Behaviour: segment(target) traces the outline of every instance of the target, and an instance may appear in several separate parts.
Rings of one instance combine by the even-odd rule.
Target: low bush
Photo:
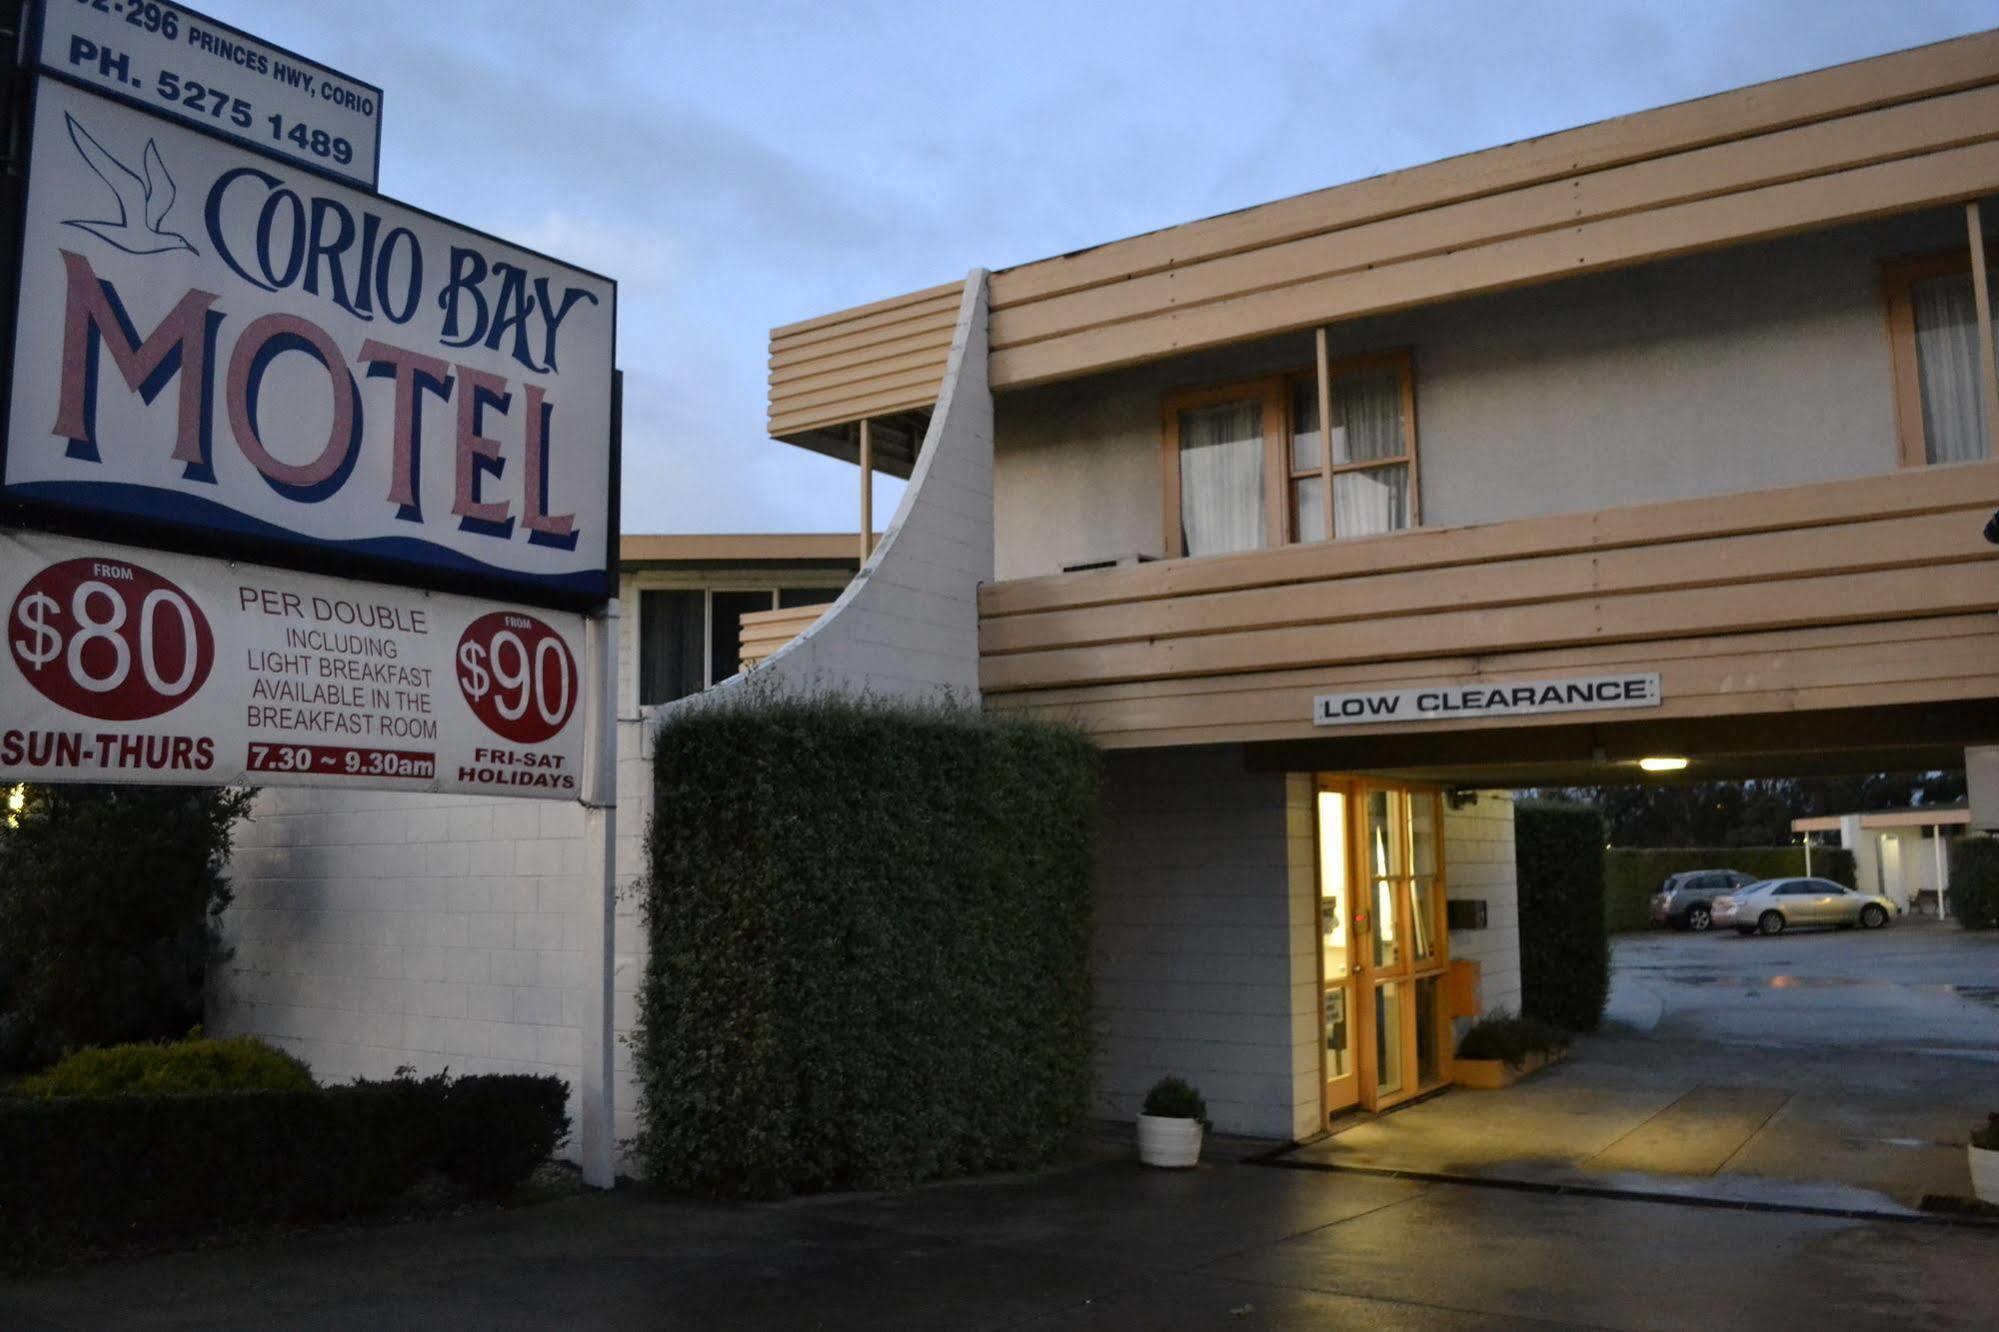
[[[1609,946],[1604,904],[1604,821],[1595,808],[1525,801],[1516,807],[1516,858],[1523,1013],[1574,1032],[1594,1030],[1599,1024],[1609,988]]]
[[[439,1169],[471,1193],[491,1196],[521,1182],[560,1142],[567,1129],[565,1085],[553,1077],[416,1078],[404,1077],[325,1088],[109,1095],[0,1097],[0,1253],[19,1259],[85,1246],[110,1248],[191,1236],[227,1227],[348,1217],[380,1211],[399,1199],[428,1169]]]
[[[1529,1017],[1496,1011],[1481,1019],[1467,1030],[1458,1047],[1457,1058],[1471,1060],[1500,1060],[1517,1069],[1530,1055],[1555,1053],[1568,1047],[1570,1039],[1567,1033],[1548,1023]]]
[[[1760,878],[1799,876],[1807,874],[1805,850],[1801,845],[1769,847],[1671,848],[1616,848],[1604,850],[1606,924],[1613,933],[1650,929],[1650,901],[1668,875],[1687,871],[1733,869]],[[1852,851],[1837,847],[1812,847],[1809,873],[1852,887],[1856,886],[1856,867]]]
[[[1953,843],[1950,852],[1948,893],[1951,913],[1965,929],[1999,929],[1999,839],[1986,836],[1966,836]]]
[[[1178,1077],[1168,1075],[1154,1084],[1144,1099],[1141,1112],[1148,1116],[1198,1120],[1205,1126],[1208,1122],[1204,1097],[1189,1083]]]
[[[440,1170],[476,1197],[501,1194],[523,1180],[567,1138],[570,1125],[567,1109],[567,1084],[553,1076],[474,1075],[457,1078],[442,1089],[434,1155]]]
[[[65,1057],[48,1071],[21,1080],[8,1089],[13,1096],[60,1097],[262,1090],[275,1091],[310,1091],[316,1086],[305,1062],[248,1036],[223,1039],[195,1039],[169,1044],[131,1044],[80,1050]]]
[[[1983,1150],[1999,1151],[1999,1111],[1989,1114],[1987,1124],[1981,1128],[1974,1128],[1970,1135],[1970,1145]]]

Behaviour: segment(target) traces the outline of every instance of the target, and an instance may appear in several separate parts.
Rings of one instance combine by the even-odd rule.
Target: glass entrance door
[[[1317,816],[1319,849],[1319,932],[1321,940],[1321,1026],[1325,1108],[1328,1113],[1358,1104],[1360,1092],[1354,1037],[1358,1005],[1352,953],[1353,915],[1348,829],[1348,795],[1343,789],[1321,789],[1318,794]]]
[[[1373,781],[1321,778],[1319,797],[1320,887],[1327,1114],[1354,1104],[1377,1110],[1442,1085],[1449,1077],[1450,1032],[1445,987],[1448,953],[1444,919],[1440,794],[1434,790]],[[1334,1012],[1345,1020],[1335,1033]]]

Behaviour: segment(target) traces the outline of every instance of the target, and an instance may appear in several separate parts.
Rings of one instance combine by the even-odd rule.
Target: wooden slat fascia
[[[810,378],[773,378],[769,386],[773,402],[781,408],[789,401],[804,402],[812,395],[833,393],[867,385],[888,386],[922,382],[924,378],[941,380],[948,358],[948,347],[867,365],[857,366]]]
[[[944,381],[944,361],[935,360],[908,370],[896,370],[828,384],[819,388],[797,388],[791,384],[772,386],[770,405],[775,412],[789,412],[871,396],[892,388],[923,388],[928,384],[936,397],[936,387]]]
[[[938,395],[944,373],[940,370],[907,372],[835,387],[820,391],[776,396],[771,401],[770,410],[775,416],[804,411],[820,411],[841,408],[850,403],[876,398],[889,393],[906,396],[911,392],[925,392],[933,401]],[[848,419],[858,419],[858,413]]]
[[[906,391],[889,391],[879,395],[828,408],[816,408],[768,417],[767,430],[772,437],[781,439],[793,434],[848,424],[861,419],[883,416],[898,412],[934,406],[938,398],[938,385],[933,385],[928,393],[910,393]]]
[[[1814,627],[1539,650],[1438,656],[1411,661],[1370,661],[1330,667],[1222,676],[1168,678],[1012,692],[991,691],[989,702],[994,707],[1061,708],[1181,700],[1198,707],[1200,699],[1266,691],[1319,693],[1378,687],[1411,687],[1429,683],[1480,683],[1572,675],[1584,671],[1654,670],[1675,662],[1699,658],[1769,658],[1793,653],[1894,644],[1925,654],[1935,645],[1949,648],[1952,640],[1999,641],[1999,623],[1992,615],[1976,614]]]
[[[1346,578],[1386,570],[1409,570],[1688,541],[1723,536],[1909,516],[1999,504],[1999,461],[1911,469],[1843,480],[1463,526],[1418,528],[1386,535],[1007,581],[981,587],[979,612],[985,618]]]
[[[773,347],[767,360],[772,369],[786,369],[809,366],[817,361],[850,355],[870,356],[887,354],[884,349],[912,342],[922,343],[935,342],[948,346],[956,327],[957,311],[953,310],[898,324],[861,332],[797,349],[783,350]]]
[[[767,366],[772,378],[788,373],[796,375],[816,375],[826,371],[928,349],[949,349],[956,318],[931,320],[935,326],[916,333],[874,342],[857,342],[853,347],[810,356],[799,354],[768,357]]]
[[[946,297],[956,301],[962,294],[963,282],[951,282],[779,326],[771,330],[772,340],[787,339],[870,316],[904,310],[911,306],[935,302]]]
[[[1999,86],[1989,86],[1660,158],[1302,238],[1020,307],[995,307],[990,321],[994,350],[1305,281],[1373,268],[1562,227],[1685,203],[1999,137]]]
[[[1925,569],[1919,578],[1902,569],[1786,580],[1781,599],[1757,583],[1498,608],[1470,614],[1457,610],[1403,617],[1393,621],[1307,625],[1144,643],[1124,643],[990,658],[981,662],[982,675],[999,691],[1182,675],[1235,674],[1284,667],[1322,667],[1357,661],[1406,659],[1731,632],[1768,627],[1797,627],[1999,610],[1999,581],[1989,560]]]
[[[1593,675],[1645,669],[1661,674],[1662,699],[1674,703],[1778,689],[1821,688],[1999,674],[1999,634],[1990,633],[1947,640],[1850,645],[1834,644],[1735,655],[1713,654],[1654,661],[1609,647],[1579,656],[1572,670]],[[1114,719],[1121,730],[1183,725],[1192,717],[1223,724],[1250,721],[1310,721],[1314,695],[1389,686],[1331,672],[1305,684],[1277,685],[1255,678],[1226,693],[1095,700],[1058,706],[1075,715]],[[1337,727],[1337,735],[1381,734],[1453,724],[1449,719]],[[1472,677],[1464,683],[1529,679],[1531,673],[1513,667]],[[1035,694],[1004,696],[1034,711],[1044,706]],[[1425,679],[1397,677],[1392,687],[1418,687]],[[1518,718],[1470,718],[1462,721],[1506,721]]]
[[[993,352],[988,367],[993,388],[1016,388],[1325,323],[1396,311],[1450,298],[1505,291],[1560,277],[1576,276],[1960,201],[1999,190],[1999,142],[1986,142],[1506,240],[1366,271],[1313,280]]]
[[[1699,703],[1665,704],[1638,714],[1587,714],[1600,723],[1688,721],[1709,717],[1754,717],[1760,714],[1826,712],[1858,708],[1880,708],[1989,699],[1999,695],[1999,675],[1983,674],[1956,679],[1876,684],[1856,687],[1786,690],[1721,696]],[[1193,724],[1178,728],[1135,731],[1090,730],[1093,741],[1106,750],[1327,739],[1323,728],[1313,728],[1308,720],[1300,723],[1274,722],[1228,726]],[[1542,715],[1436,724],[1439,728],[1464,731],[1577,724],[1577,714]],[[1824,748],[1841,749],[1836,733],[1827,737]],[[1065,716],[1064,721],[1090,729],[1082,720]]]
[[[991,276],[991,299],[995,311],[1077,290],[1357,224],[1808,123],[1999,81],[1999,30],[1881,56],[1637,113],[1374,177],[996,272]]]
[[[1979,534],[1982,506],[1905,518],[1710,538],[1675,544],[1668,553],[1651,546],[1483,563],[1451,571],[1394,569],[1312,584],[1232,592],[985,620],[980,625],[981,656],[1073,648],[1107,643],[1237,633],[1299,624],[1391,619],[1446,610],[1480,612],[1497,608],[1746,583],[1777,583],[1839,569],[1848,574],[1995,558]]]
[[[895,337],[914,331],[914,327],[944,312],[956,316],[961,296],[955,291],[948,295],[905,307],[848,319],[798,334],[772,335],[769,346],[773,355],[814,347],[837,345],[865,334],[895,329]]]

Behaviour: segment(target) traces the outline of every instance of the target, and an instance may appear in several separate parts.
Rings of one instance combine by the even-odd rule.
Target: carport
[[[1813,835],[1837,834],[1838,844],[1854,854],[1858,890],[1883,894],[1895,900],[1905,913],[1916,911],[1927,899],[1936,916],[1947,917],[1948,855],[1944,840],[1951,829],[1961,836],[1972,820],[1966,804],[1956,804],[1806,817],[1792,820],[1791,831],[1803,835],[1809,874]]]

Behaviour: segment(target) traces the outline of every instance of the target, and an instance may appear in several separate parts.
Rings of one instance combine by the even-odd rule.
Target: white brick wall
[[[217,1034],[257,1034],[305,1059],[321,1081],[384,1077],[406,1064],[423,1074],[439,1071],[551,1073],[570,1083],[572,1119],[578,1115],[586,952],[595,939],[580,806],[556,802],[404,793],[272,788],[261,793],[248,821],[239,826],[229,873],[236,898],[221,922],[234,957],[210,982],[207,1024]],[[650,783],[637,721],[620,725],[618,873],[626,885],[639,874]],[[629,1015],[635,963],[620,954],[619,1013]]]
[[[1096,977],[1100,1046],[1097,1068],[1097,1113],[1109,1118],[1130,1119],[1153,1081],[1170,1073],[1186,1077],[1204,1093],[1212,1120],[1220,1131],[1281,1138],[1294,1136],[1301,1047],[1316,1071],[1315,1037],[1298,1023],[1301,993],[1307,1019],[1317,1010],[1308,985],[1293,985],[1300,936],[1296,869],[1311,875],[1310,824],[1305,822],[1302,854],[1288,778],[1244,771],[1239,747],[1112,752],[1107,755],[1098,870]],[[1311,917],[1302,928],[1306,967],[1310,967]]]
[[[1446,805],[1444,821],[1447,891],[1450,898],[1483,898],[1488,905],[1487,929],[1452,931],[1448,940],[1453,959],[1475,959],[1481,963],[1481,1013],[1501,1009],[1518,1012],[1520,997],[1519,926],[1512,794],[1507,792],[1480,791],[1475,802],[1459,810]]]

